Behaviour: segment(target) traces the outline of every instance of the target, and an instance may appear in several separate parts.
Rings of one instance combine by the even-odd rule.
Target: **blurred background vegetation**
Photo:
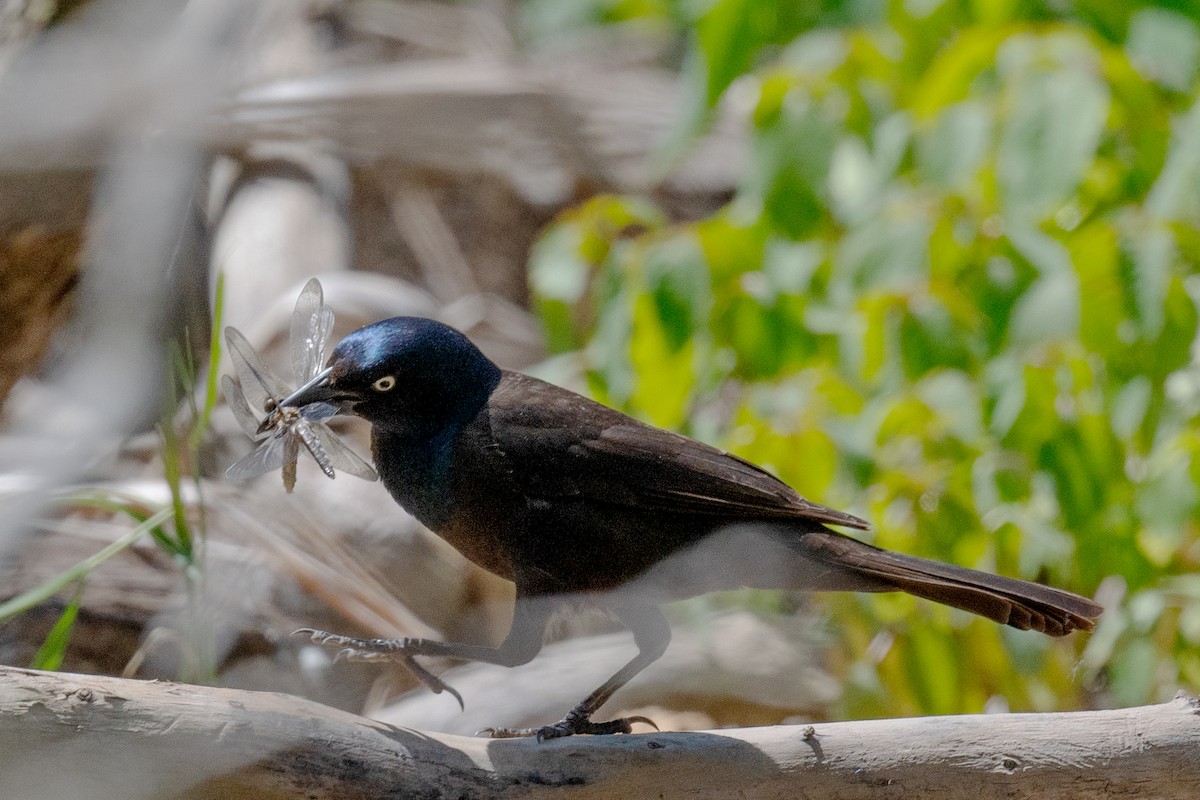
[[[595,397],[656,424],[683,431],[767,466],[809,498],[868,517],[877,545],[1094,594],[1109,608],[1096,633],[1059,642],[1032,637],[902,595],[823,597],[836,674],[846,685],[838,716],[973,712],[992,706],[1039,710],[1145,703],[1200,684],[1200,539],[1196,513],[1200,475],[1200,364],[1196,350],[1200,203],[1200,104],[1196,100],[1200,7],[1190,3],[948,1],[779,3],[769,0],[531,3],[525,9],[536,37],[594,21],[671,28],[680,40],[691,111],[675,142],[686,141],[722,102],[743,107],[753,127],[751,161],[730,202],[712,216],[677,224],[639,196],[599,196],[562,215],[537,245],[530,265],[532,289],[553,350],[581,355]],[[778,603],[778,598],[740,595],[722,602]]]
[[[302,473],[295,495],[284,495],[276,475],[234,484],[221,471],[249,447],[204,375],[218,272],[226,276],[222,318],[278,357],[299,286],[318,273],[344,332],[395,313],[434,315],[466,331],[497,361],[572,387],[645,420],[720,446],[767,467],[810,499],[872,520],[868,540],[885,547],[1094,595],[1108,609],[1096,632],[1051,641],[907,597],[739,592],[694,599],[671,609],[682,635],[631,700],[710,715],[662,722],[673,727],[993,710],[1061,710],[1141,704],[1200,689],[1200,353],[1196,340],[1200,302],[1200,4],[994,0],[786,2],[775,0],[330,0],[320,3],[157,0],[0,4],[0,321],[0,501],[18,500],[0,515],[0,662],[290,691],[361,712],[415,685],[402,669],[330,663],[287,636],[297,626],[495,642],[506,629],[510,590],[424,533],[374,485]],[[548,654],[521,693],[516,670],[466,686],[467,712],[418,688],[394,723],[469,733],[487,725],[543,724],[593,687],[618,641],[597,635],[572,663]],[[446,677],[457,688],[477,674],[462,666]],[[610,632],[586,623],[563,636]]]

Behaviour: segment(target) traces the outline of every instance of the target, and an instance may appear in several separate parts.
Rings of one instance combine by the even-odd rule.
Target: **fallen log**
[[[774,798],[819,797],[828,800],[935,796],[941,798],[1187,798],[1200,786],[1200,701],[1183,696],[1159,705],[1107,711],[918,718],[605,737],[577,737],[544,742],[463,737],[388,726],[287,695],[0,667],[0,797],[120,799],[311,798],[511,797],[532,798]]]

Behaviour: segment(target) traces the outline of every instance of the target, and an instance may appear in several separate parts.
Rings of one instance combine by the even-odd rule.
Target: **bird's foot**
[[[334,660],[361,661],[379,661],[402,660],[407,655],[406,650],[408,643],[407,638],[383,639],[366,639],[341,635],[318,629],[302,628],[293,632],[293,636],[301,635],[306,636],[314,643],[331,648],[338,648]]]
[[[465,708],[461,694],[417,662],[407,650],[409,640],[405,638],[387,639],[365,639],[341,635],[318,629],[304,628],[294,631],[292,635],[306,635],[317,645],[339,647],[334,657],[335,662],[339,660],[376,662],[381,661],[400,661],[411,671],[418,680],[435,694],[446,692],[456,699],[461,708]]]
[[[536,737],[539,742],[579,734],[596,735],[627,734],[632,732],[632,724],[636,722],[646,723],[658,731],[658,726],[651,720],[643,716],[633,716],[602,722],[593,722],[588,714],[577,709],[570,712],[560,721],[540,728],[486,728],[478,732],[496,738]]]

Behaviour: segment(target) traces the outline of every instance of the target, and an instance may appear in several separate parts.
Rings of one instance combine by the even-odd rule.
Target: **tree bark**
[[[1200,786],[1200,701],[1181,696],[1166,704],[1111,711],[918,718],[696,732],[572,738],[545,742],[470,738],[392,727],[285,695],[0,667],[0,798],[164,798],[435,798],[439,797],[604,798],[898,798],[935,796],[939,798],[1187,798]]]

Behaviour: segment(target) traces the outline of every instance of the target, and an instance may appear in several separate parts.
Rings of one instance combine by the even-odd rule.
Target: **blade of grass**
[[[124,513],[141,524],[152,516],[151,510],[134,497],[111,491],[108,496],[101,494],[78,494],[67,497],[62,501],[66,505],[75,505],[95,508],[113,513]],[[165,551],[174,556],[179,554],[175,538],[160,525],[156,525],[148,532]]]
[[[180,442],[171,419],[164,419],[160,426],[160,433],[162,441],[161,449],[163,461],[164,476],[171,494],[171,507],[174,518],[175,536],[171,544],[172,553],[182,558],[188,564],[193,563],[192,540],[186,506],[181,492],[182,466],[180,456]]]
[[[196,527],[199,540],[196,546],[203,549],[205,542],[207,520],[204,488],[199,469],[201,444],[210,427],[212,414],[220,399],[220,378],[219,369],[222,352],[222,339],[221,335],[224,307],[224,273],[218,273],[214,296],[207,378],[203,406],[198,415],[193,412],[193,423],[187,442],[192,468],[191,475],[197,499],[195,506],[197,517]],[[202,559],[202,554],[194,554],[192,564]]]
[[[59,617],[49,634],[33,658],[30,668],[49,671],[55,671],[61,668],[73,627],[78,615],[84,586],[84,582],[80,580],[72,599]]]
[[[212,413],[219,399],[219,366],[222,353],[222,340],[220,334],[223,318],[224,274],[219,272],[214,297],[213,319],[208,364],[208,371],[203,409],[193,428],[189,437],[189,448],[194,451],[198,451],[202,439],[209,427]]]
[[[161,510],[149,517],[134,528],[98,552],[30,590],[0,604],[0,623],[43,602],[73,582],[80,580],[93,569],[131,545],[141,537],[172,517],[173,509],[169,507]]]

